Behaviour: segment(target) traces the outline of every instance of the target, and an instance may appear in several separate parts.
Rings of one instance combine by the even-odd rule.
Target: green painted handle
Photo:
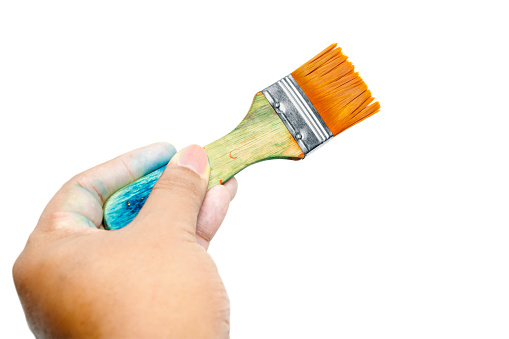
[[[264,160],[275,159],[289,159],[298,160],[305,157],[300,148],[263,94],[259,91],[255,96],[249,112],[239,125],[231,132],[225,136],[205,146],[211,169],[209,181],[209,187],[224,183],[240,171],[250,165]],[[145,202],[155,183],[164,170],[164,167],[148,174],[116,192],[106,201],[104,208],[104,226],[108,229],[118,229],[123,227],[133,220]]]

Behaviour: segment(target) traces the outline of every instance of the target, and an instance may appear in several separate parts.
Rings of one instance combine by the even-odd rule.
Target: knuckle
[[[19,284],[23,279],[26,274],[25,266],[22,259],[23,254],[21,254],[16,260],[13,266],[12,271],[13,279],[15,283],[15,284]]]
[[[12,272],[13,278],[15,285],[19,288],[26,285],[29,282],[33,280],[32,278],[36,271],[37,271],[37,267],[34,263],[34,258],[27,254],[24,250],[18,257],[15,262],[12,268]]]
[[[202,238],[202,239],[208,243],[210,243],[214,235],[209,231],[205,228],[202,225],[201,228],[197,228],[201,225],[197,225],[196,234]]]

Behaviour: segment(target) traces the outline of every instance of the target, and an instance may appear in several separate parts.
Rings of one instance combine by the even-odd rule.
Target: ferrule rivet
[[[295,136],[297,140],[298,138],[298,140],[302,139],[302,137],[301,133],[297,132]]]
[[[277,101],[275,101],[274,106],[275,108],[279,108],[280,107],[280,103]]]

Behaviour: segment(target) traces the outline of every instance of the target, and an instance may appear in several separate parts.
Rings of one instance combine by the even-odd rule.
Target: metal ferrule
[[[317,111],[300,87],[290,74],[279,81],[266,88],[262,92],[281,119],[300,147],[305,155],[317,148],[333,137],[332,133],[326,125]]]

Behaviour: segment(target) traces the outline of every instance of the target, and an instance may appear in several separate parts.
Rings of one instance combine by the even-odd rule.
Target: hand
[[[137,217],[125,228],[115,231],[99,229],[102,222],[102,206],[109,195],[147,173],[165,164],[176,151],[170,144],[155,144],[131,152],[77,175],[64,185],[48,204],[13,269],[14,281],[30,327],[37,337],[88,338],[226,338],[229,332],[229,302],[227,294],[212,258],[205,252],[210,241],[223,221],[230,201],[236,193],[237,184],[234,178],[223,185],[215,186],[206,192],[210,169],[205,151],[197,145],[190,146],[173,157]]]

